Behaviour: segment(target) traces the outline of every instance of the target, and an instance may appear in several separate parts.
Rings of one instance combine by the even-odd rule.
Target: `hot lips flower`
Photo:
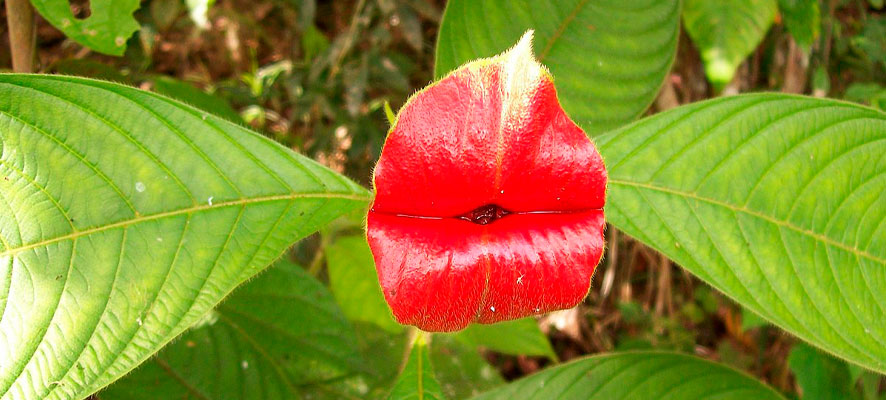
[[[368,215],[367,234],[383,292],[398,322],[429,331],[453,331],[463,329],[471,322],[490,323],[576,306],[588,293],[593,272],[602,255],[606,174],[600,154],[582,130],[570,120],[559,105],[550,73],[532,57],[531,30],[511,49],[496,57],[472,61],[414,95],[402,108],[388,136],[374,174],[376,197]]]

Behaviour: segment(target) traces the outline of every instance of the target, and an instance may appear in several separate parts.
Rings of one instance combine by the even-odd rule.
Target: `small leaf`
[[[281,262],[240,288],[213,312],[209,322],[190,330],[136,370],[101,393],[101,399],[175,399],[193,396],[204,399],[290,399],[298,396],[300,387],[322,384],[328,380],[359,371],[362,361],[357,351],[354,331],[324,286],[298,266],[287,262]]]
[[[778,0],[778,5],[782,15],[784,23],[788,31],[803,51],[808,55],[812,46],[819,35],[820,27],[821,23],[820,16],[819,4],[817,0]]]
[[[794,345],[788,357],[788,364],[794,375],[800,389],[801,399],[806,400],[834,400],[854,398],[855,381],[850,379],[850,372],[845,362],[829,356],[810,346],[801,342]]]
[[[390,400],[410,399],[415,398],[421,400],[441,400],[445,399],[440,386],[435,377],[428,353],[428,347],[426,342],[425,333],[418,332],[416,336],[406,364],[401,372],[395,385],[389,397]]]
[[[331,289],[338,303],[343,308],[345,316],[354,321],[363,321],[373,323],[390,332],[396,333],[403,330],[403,326],[397,323],[392,316],[389,308],[385,302],[377,277],[371,252],[363,236],[339,237],[326,251],[327,265]]]
[[[756,94],[735,96],[688,105],[649,118],[598,139],[610,173],[606,214],[610,223],[666,255],[748,309],[810,343],[873,370],[886,371],[886,261],[886,133],[886,113],[841,101],[775,94]]]
[[[705,71],[708,79],[718,91],[732,80],[738,67],[743,61],[759,44],[771,25],[777,12],[776,0],[737,0],[721,1],[699,0],[685,0],[683,18],[685,29],[700,52],[705,65]]]
[[[546,335],[543,334],[539,328],[538,323],[534,318],[524,318],[519,320],[507,321],[489,325],[474,324],[454,335],[458,340],[474,346],[481,346],[502,353],[515,355],[546,356],[556,360],[555,354]]]
[[[64,76],[0,74],[0,323],[0,397],[82,399],[128,372],[201,318],[239,284],[262,270],[294,241],[313,232],[342,213],[365,206],[369,197],[366,190],[316,163],[238,125],[161,96],[117,84]]]
[[[554,78],[559,98],[568,115],[589,134],[595,135],[618,127],[642,114],[654,100],[674,60],[679,34],[680,2],[676,0],[532,0],[506,1],[484,0],[450,0],[447,4],[437,41],[435,75],[439,78],[460,65],[477,58],[493,56],[507,49],[528,29],[534,29],[537,42],[536,53],[540,62],[548,65]]]
[[[140,0],[90,0],[91,15],[84,19],[75,18],[68,0],[31,0],[32,5],[44,18],[70,38],[78,43],[101,53],[118,56],[123,55],[127,41],[132,34],[139,29],[139,24],[132,15],[140,6]]]
[[[396,121],[396,116],[391,107],[388,101],[384,101],[384,110],[386,117],[388,121],[391,126],[395,125]]]
[[[684,354],[659,352],[627,352],[601,355],[577,360],[544,370],[478,396],[473,400],[574,399],[592,400],[645,399],[697,399],[738,400],[753,399],[758,400],[783,399],[778,393],[750,376],[726,366]]]

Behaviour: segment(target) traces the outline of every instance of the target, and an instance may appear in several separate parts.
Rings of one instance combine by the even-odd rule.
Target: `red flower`
[[[602,255],[606,174],[600,154],[582,130],[568,118],[559,104],[551,76],[532,56],[530,31],[513,48],[496,57],[472,61],[414,95],[400,111],[374,172],[376,196],[368,216],[367,234],[384,295],[398,321],[429,331],[456,331],[472,322],[491,323],[576,306],[587,294],[595,266]]]

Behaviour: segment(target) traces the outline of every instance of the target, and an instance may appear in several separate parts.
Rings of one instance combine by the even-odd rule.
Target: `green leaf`
[[[678,41],[680,4],[679,0],[526,0],[514,1],[474,0],[450,0],[447,5],[437,41],[435,75],[439,78],[467,61],[498,54],[514,44],[528,28],[535,29],[536,54],[540,62],[550,67],[563,108],[588,134],[596,134],[618,127],[642,114],[655,98],[674,60]]]
[[[776,0],[735,0],[721,1],[699,0],[684,0],[683,20],[685,29],[700,52],[705,65],[705,71],[709,81],[719,90],[732,80],[739,65],[758,45],[773,22],[777,9]]]
[[[474,346],[464,344],[447,335],[434,335],[433,344],[430,348],[430,358],[435,370],[435,376],[441,384],[443,392],[448,398],[457,399],[464,399],[495,387],[505,382],[497,370],[484,359]]]
[[[726,366],[684,354],[660,352],[628,352],[602,355],[581,359],[549,368],[473,398],[479,400],[501,399],[506,400],[537,399],[604,399],[608,400],[623,399],[711,399],[726,400],[730,399],[745,400],[783,399],[778,393],[750,376]]]
[[[393,389],[388,398],[392,400],[412,399],[413,398],[421,400],[440,400],[445,399],[439,384],[435,379],[433,370],[428,353],[428,348],[425,337],[426,333],[418,332],[415,339],[406,364],[401,372]]]
[[[47,21],[60,30],[67,36],[78,43],[98,52],[121,57],[126,49],[126,42],[133,33],[140,28],[132,14],[140,7],[140,0],[90,0],[91,15],[84,19],[75,18],[68,0],[31,0],[32,5]]]
[[[556,360],[556,356],[546,336],[541,331],[536,320],[530,317],[511,321],[507,321],[494,324],[473,324],[464,330],[454,335],[458,340],[471,345],[484,347],[502,353],[516,355],[546,356]]]
[[[38,75],[0,75],[0,344],[0,397],[31,398],[83,398],[123,375],[197,321],[237,285],[263,269],[297,239],[306,236],[340,214],[365,205],[370,195],[362,188],[318,164],[244,128],[159,95],[111,83],[70,77]]]
[[[782,15],[784,24],[791,35],[803,51],[808,55],[811,47],[819,35],[821,22],[818,0],[778,0],[778,5]]]
[[[300,388],[359,371],[362,361],[358,353],[354,330],[334,301],[330,292],[319,282],[298,266],[287,262],[281,262],[239,289],[214,311],[206,323],[190,330],[136,370],[101,393],[101,399],[178,399],[192,397],[204,399],[288,399],[297,397]]]
[[[189,104],[202,110],[209,112],[233,122],[242,122],[241,117],[226,100],[203,91],[195,87],[190,84],[176,79],[164,76],[156,76],[151,79],[154,91],[159,93]]]
[[[854,380],[850,380],[850,372],[846,363],[822,353],[816,349],[801,342],[794,345],[788,357],[788,365],[793,372],[798,385],[800,387],[803,400],[838,400],[854,398]]]
[[[394,126],[396,122],[396,115],[393,111],[388,101],[385,101],[383,106],[386,118],[390,126]]]
[[[338,238],[326,251],[328,273],[332,292],[348,318],[355,321],[361,321],[373,323],[390,332],[396,333],[403,330],[403,326],[395,321],[385,300],[377,277],[374,261],[371,252],[364,236],[348,236]]]
[[[877,371],[886,371],[886,261],[886,146],[886,114],[846,102],[777,94],[756,94],[730,97],[697,103],[662,113],[601,137],[598,142],[610,175],[606,214],[609,222],[661,252],[757,314],[809,342],[839,356]]]

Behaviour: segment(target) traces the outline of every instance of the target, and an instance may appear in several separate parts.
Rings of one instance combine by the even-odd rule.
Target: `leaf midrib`
[[[147,215],[138,215],[132,218],[110,224],[73,232],[18,247],[10,248],[0,253],[0,257],[14,256],[19,253],[62,241],[69,240],[113,229],[120,228],[148,221],[158,220],[163,218],[228,207],[285,200],[291,200],[307,198],[327,198],[342,199],[366,202],[370,202],[370,197],[362,195],[338,193],[292,193],[283,195],[274,195],[246,198],[209,204],[202,204],[190,207]]]
[[[791,223],[760,212],[726,202],[698,195],[697,193],[683,191],[662,186],[658,186],[647,183],[629,181],[610,178],[609,184],[629,186],[681,196],[727,208],[735,212],[739,212],[759,218],[810,237],[814,239],[847,251],[859,257],[863,257],[881,264],[886,264],[886,258],[880,258],[866,251],[861,250],[822,234],[811,230],[800,227]]]
[[[562,21],[553,35],[547,40],[546,45],[538,57],[539,62],[543,62],[543,61],[551,50],[556,41],[559,40],[566,29],[573,21],[581,11],[589,2],[589,0],[584,0],[579,3],[576,6],[568,16]]]

